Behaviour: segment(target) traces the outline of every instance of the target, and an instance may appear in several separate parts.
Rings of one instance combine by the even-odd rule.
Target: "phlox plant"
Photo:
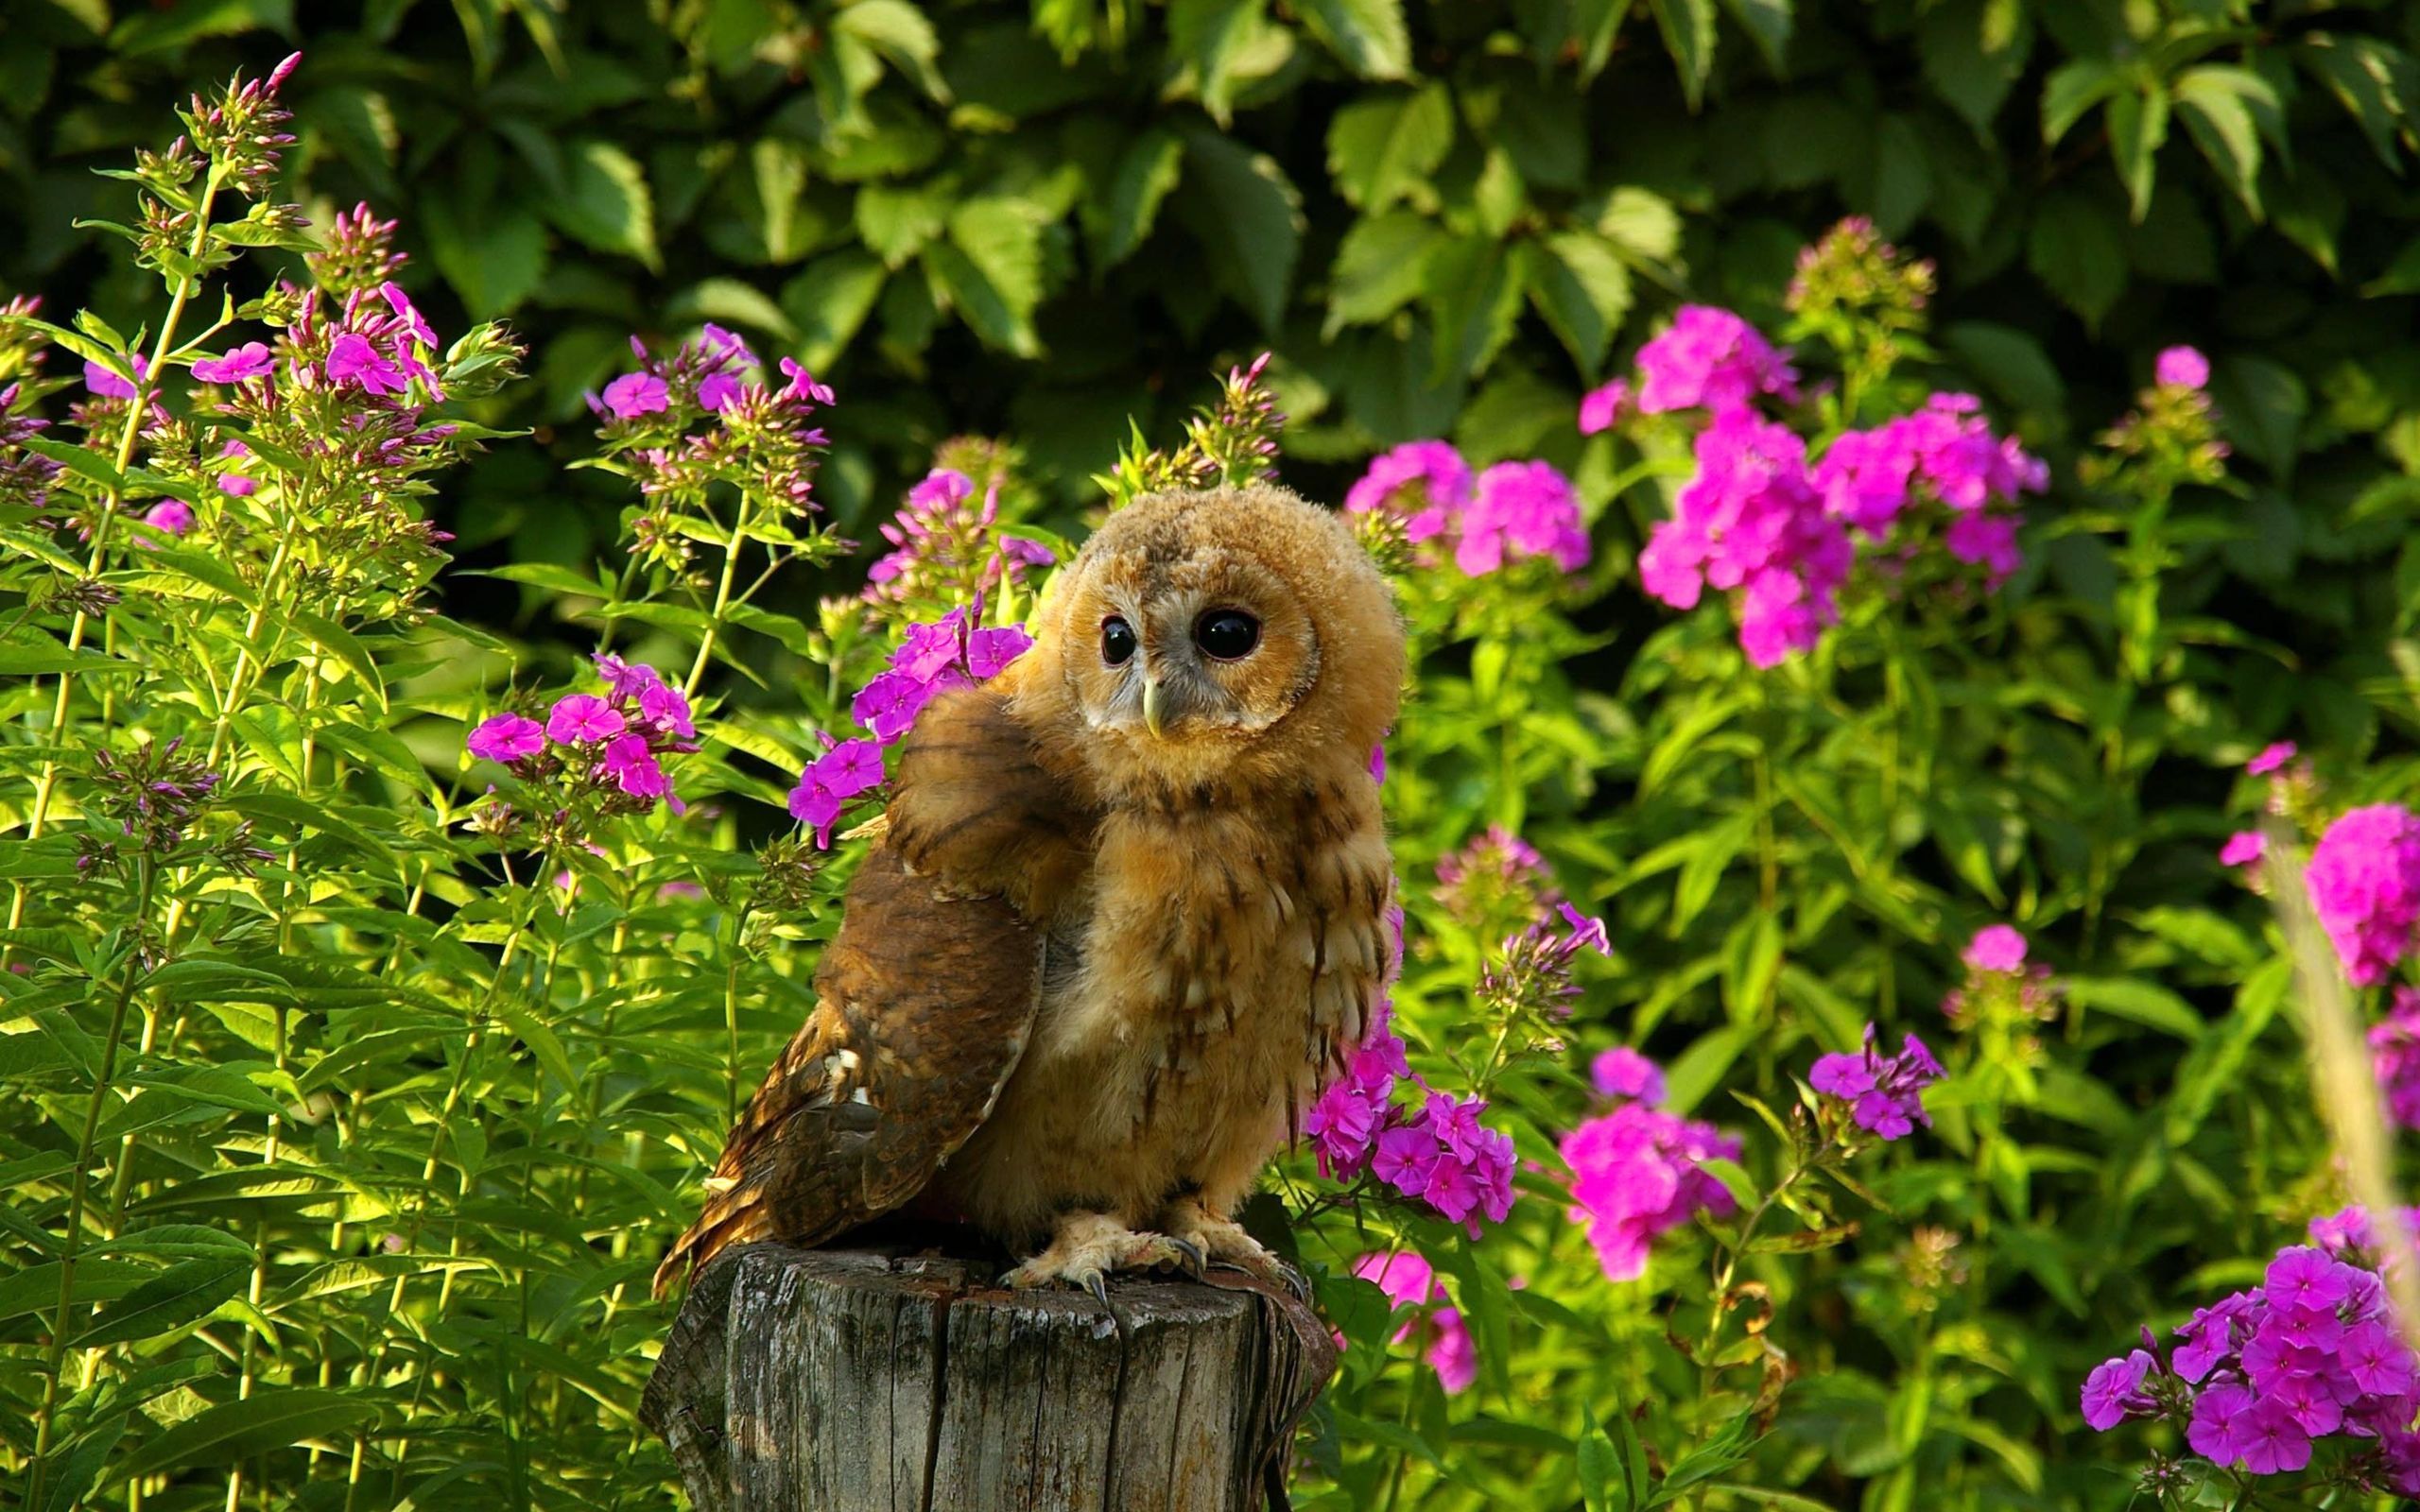
[[[2146,1455],[2086,1429],[2158,1418],[2150,1483],[2163,1497],[2291,1483],[2363,1495],[2405,1473],[2414,1385],[2356,1216],[2288,1239],[2344,1204],[2287,1045],[2289,979],[2247,865],[2273,844],[2309,848],[2309,899],[2351,984],[2379,999],[2377,1062],[2397,1117],[2420,1106],[2420,1003],[2408,980],[2420,892],[2411,770],[2220,699],[2252,661],[2178,594],[2235,501],[2206,359],[2180,345],[2083,459],[2014,433],[1928,341],[1933,273],[1853,220],[1819,239],[1758,312],[1684,301],[1541,455],[1478,455],[1441,437],[1378,449],[1340,502],[1399,592],[1416,667],[1400,725],[1369,758],[1393,826],[1401,902],[1387,1003],[1245,1218],[1307,1273],[1343,1344],[1341,1370],[1305,1429],[1298,1507],[2120,1507]],[[1179,438],[1133,435],[1083,507],[1064,508],[1008,440],[945,440],[888,520],[842,528],[818,486],[849,391],[720,323],[632,346],[589,400],[587,467],[624,488],[616,550],[592,568],[522,561],[487,570],[549,609],[553,633],[527,645],[445,613],[449,541],[429,510],[489,447],[522,353],[506,329],[441,330],[390,220],[276,202],[293,60],[193,101],[178,143],[136,158],[121,235],[160,290],[143,313],[0,312],[0,1493],[22,1507],[663,1506],[671,1468],[632,1410],[670,1316],[645,1283],[762,1068],[798,1023],[900,742],[930,698],[1008,667],[1088,519],[1152,490],[1288,481],[1282,360],[1234,363]],[[2162,816],[2152,783],[2187,766],[2225,785],[2271,813],[2267,830]],[[2186,1333],[2100,1366],[2097,1330],[2133,1318]],[[2358,1349],[2357,1391],[2319,1390],[2308,1351]]]

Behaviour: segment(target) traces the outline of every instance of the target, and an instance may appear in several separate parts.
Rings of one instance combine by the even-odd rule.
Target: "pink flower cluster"
[[[2018,495],[2047,489],[2048,468],[2011,438],[1995,436],[1972,395],[1937,392],[1915,413],[1835,438],[1820,461],[1810,464],[1804,440],[1785,425],[1764,420],[1756,407],[1766,398],[1795,402],[1797,376],[1783,353],[1734,312],[1693,304],[1639,352],[1637,386],[1622,379],[1591,392],[1582,401],[1581,428],[1585,435],[1612,427],[1632,412],[1702,411],[1709,418],[1693,438],[1697,472],[1675,497],[1672,518],[1657,524],[1639,558],[1640,583],[1651,595],[1679,610],[1694,609],[1708,587],[1730,596],[1742,647],[1755,665],[1766,668],[1813,645],[1839,616],[1837,596],[1862,541],[1880,548],[1921,505],[1941,515],[1943,548],[1959,562],[1982,568],[1987,592],[2022,565],[2016,542]],[[1897,548],[1902,563],[1913,547]]]
[[[1847,431],[1834,440],[1812,474],[1826,514],[1850,525],[1873,541],[1884,541],[1915,499],[1918,485],[1949,512],[1943,543],[1955,559],[1986,568],[1986,588],[1996,587],[2023,563],[2015,540],[2019,516],[2014,511],[2021,493],[2045,491],[2048,479],[2048,465],[2025,451],[2014,438],[1996,438],[1972,395],[1935,392],[1922,409],[1865,431]]]
[[[1610,1109],[1581,1123],[1561,1142],[1560,1152],[1571,1173],[1572,1220],[1582,1224],[1607,1279],[1626,1281],[1643,1275],[1654,1239],[1702,1211],[1718,1218],[1735,1212],[1737,1204],[1727,1187],[1702,1167],[1706,1159],[1738,1160],[1742,1145],[1708,1124],[1681,1118],[1659,1108],[1665,1090],[1660,1069],[1634,1051],[1616,1049],[1601,1053],[1593,1068],[1599,1089],[1614,1103]]]
[[[787,799],[787,810],[794,818],[813,832],[818,848],[829,849],[832,832],[847,801],[879,786],[885,780],[881,745],[873,741],[858,739],[836,743],[821,756],[805,765]]]
[[[692,711],[683,691],[666,682],[654,668],[599,652],[593,658],[609,689],[607,695],[572,694],[553,703],[544,722],[510,712],[487,717],[470,732],[465,745],[471,755],[508,765],[526,777],[536,776],[552,745],[551,760],[602,786],[639,800],[642,811],[673,795],[660,761],[665,755],[698,749]]]
[[[1772,667],[1794,651],[1810,648],[1838,615],[1836,594],[1850,567],[1854,550],[1844,528],[1826,514],[1806,468],[1804,441],[1789,430],[1743,407],[1719,411],[1694,440],[1698,472],[1675,496],[1673,517],[1656,524],[1638,560],[1641,584],[1651,595],[1679,610],[1694,608],[1706,588],[1736,593],[1735,610],[1741,644],[1755,666]]]
[[[904,507],[879,530],[894,548],[873,564],[863,597],[870,603],[902,603],[922,593],[957,596],[990,590],[1004,579],[1017,583],[1028,569],[1052,564],[1056,556],[1041,543],[1011,536],[994,536],[998,518],[998,485],[987,490],[980,507],[969,507],[976,486],[964,472],[938,467],[908,492]]]
[[[2374,1066],[2390,1119],[2403,1127],[2420,1129],[2420,988],[2398,985],[2387,1016],[2367,1032]]]
[[[1854,1054],[1830,1053],[1816,1059],[1807,1079],[1815,1091],[1846,1102],[1855,1124],[1888,1142],[1906,1136],[1919,1124],[1930,1127],[1930,1121],[1921,1100],[1922,1089],[1941,1079],[1945,1070],[1919,1039],[1911,1033],[1905,1036],[1902,1051],[1889,1057],[1878,1053],[1876,1027],[1870,1022],[1865,1029],[1862,1050]]]
[[[2013,1010],[2017,1016],[2046,1019],[2055,1016],[2058,997],[2048,965],[2028,965],[2029,943],[2024,935],[2011,925],[1994,924],[1979,930],[1961,954],[1968,972],[1965,981],[1944,996],[1943,1012],[1954,1024],[1968,1025],[1979,1006],[1987,1014],[1996,1009]]]
[[[1460,1098],[1429,1089],[1410,1073],[1405,1045],[1392,1027],[1392,1005],[1382,997],[1360,1045],[1347,1058],[1343,1072],[1322,1089],[1302,1121],[1322,1177],[1346,1181],[1366,1172],[1403,1196],[1422,1202],[1449,1221],[1462,1223],[1476,1238],[1481,1217],[1501,1223],[1513,1202],[1514,1148],[1511,1138],[1479,1123],[1488,1105],[1479,1097]],[[1416,1110],[1392,1103],[1398,1082],[1409,1080],[1427,1093]]]
[[[2340,1436],[2358,1460],[2346,1471],[2356,1483],[2408,1495],[2420,1494],[2420,1437],[2410,1427],[2420,1405],[2420,1368],[2393,1322],[2384,1287],[2340,1216],[2328,1223],[2339,1252],[2309,1246],[2284,1247],[2270,1263],[2260,1287],[2228,1296],[2176,1330],[2166,1360],[2147,1329],[2145,1346],[2098,1366],[2083,1383],[2080,1404],[2088,1426],[2104,1432],[2132,1418],[2182,1418],[2191,1451],[2214,1463],[2264,1476],[2297,1472],[2311,1464],[2315,1441]]]
[[[2180,345],[2168,348],[2159,352],[2155,362],[2154,378],[2157,385],[2198,390],[2206,389],[2210,377],[2208,359],[2198,350],[2189,346]]]
[[[1564,901],[1539,850],[1500,824],[1491,824],[1483,833],[1438,860],[1436,896],[1450,917],[1464,924],[1477,924],[1508,912],[1530,916]]]
[[[1393,1334],[1393,1343],[1421,1340],[1423,1355],[1435,1370],[1443,1388],[1449,1394],[1460,1394],[1477,1379],[1476,1352],[1471,1334],[1460,1312],[1447,1304],[1447,1295],[1428,1262],[1415,1251],[1365,1253],[1352,1264],[1351,1274],[1378,1285],[1397,1309],[1413,1309],[1419,1313]]]
[[[873,678],[853,697],[851,714],[873,733],[876,745],[887,747],[908,732],[924,707],[942,691],[986,682],[1034,644],[1030,636],[1020,627],[977,627],[982,607],[979,597],[972,608],[955,610],[938,621],[909,626],[900,645],[891,654],[887,670]]]
[[[2398,804],[2385,803],[2350,810],[2331,823],[2314,849],[2306,875],[2309,896],[2320,921],[2336,947],[2350,980],[2360,987],[2381,981],[2412,949],[2415,923],[2420,923],[2420,816]]]
[[[1392,514],[1403,522],[1407,540],[1450,557],[1465,576],[1478,577],[1496,572],[1513,560],[1548,558],[1568,573],[1586,567],[1591,548],[1576,490],[1559,471],[1544,461],[1507,461],[1495,464],[1474,477],[1469,465],[1450,444],[1439,439],[1402,444],[1378,456],[1346,495],[1347,512]]]

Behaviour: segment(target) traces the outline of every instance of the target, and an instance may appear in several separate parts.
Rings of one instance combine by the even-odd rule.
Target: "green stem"
[[[141,434],[141,424],[186,305],[199,284],[193,278],[180,277],[146,372],[133,377],[134,391],[113,456],[115,473],[124,475]],[[96,576],[101,568],[122,501],[122,490],[114,485],[104,492],[102,512],[94,524],[86,576]],[[39,840],[45,829],[60,770],[55,761],[46,761],[39,774],[26,838]],[[195,228],[186,252],[190,261],[199,261],[210,226],[210,211],[220,183],[220,168],[214,163],[206,178],[195,213]],[[57,740],[65,727],[75,681],[73,672],[60,672],[53,706],[51,738]],[[23,879],[13,884],[8,928],[21,928],[28,896],[28,885]],[[93,616],[79,609],[72,619],[66,647],[72,652],[81,647]]]
[[[701,683],[725,614],[730,605],[736,574],[738,555],[744,537],[743,527],[748,507],[743,500],[725,545],[724,558],[715,599],[695,660],[683,682],[683,695],[694,699]]]
[[[43,1396],[38,1414],[30,1478],[23,1506],[40,1506],[44,1483],[74,1303],[73,1287],[81,1245],[86,1201],[86,1188],[100,1122],[113,1090],[119,1046],[129,1007],[140,974],[142,927],[151,905],[156,871],[148,854],[137,857],[138,891],[133,916],[131,946],[121,964],[123,978],[114,999],[100,1066],[88,1103],[70,1184],[70,1200],[60,1262],[60,1286],[45,1356]]]

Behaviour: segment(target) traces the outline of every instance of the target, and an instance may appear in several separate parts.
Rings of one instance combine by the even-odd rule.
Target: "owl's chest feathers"
[[[1038,1071],[1065,1062],[1097,1078],[1094,1103],[1104,1121],[1145,1117],[1164,1099],[1282,1107],[1306,1093],[1331,1046],[1359,1040],[1385,954],[1382,931],[1391,874],[1374,793],[1310,782],[1277,802],[1250,808],[1217,805],[1139,807],[1108,815],[1099,833],[1085,911],[1065,933],[1080,943],[1075,969],[1053,973],[1029,1053]]]

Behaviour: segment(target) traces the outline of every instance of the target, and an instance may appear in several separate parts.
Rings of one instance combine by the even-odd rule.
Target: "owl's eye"
[[[1201,650],[1214,659],[1224,661],[1237,660],[1251,653],[1258,643],[1261,627],[1257,620],[1246,612],[1231,610],[1214,610],[1201,617],[1195,628],[1195,641]]]
[[[1104,620],[1101,632],[1102,658],[1105,663],[1112,666],[1123,665],[1132,657],[1137,645],[1137,639],[1132,628],[1122,616],[1112,615]]]

